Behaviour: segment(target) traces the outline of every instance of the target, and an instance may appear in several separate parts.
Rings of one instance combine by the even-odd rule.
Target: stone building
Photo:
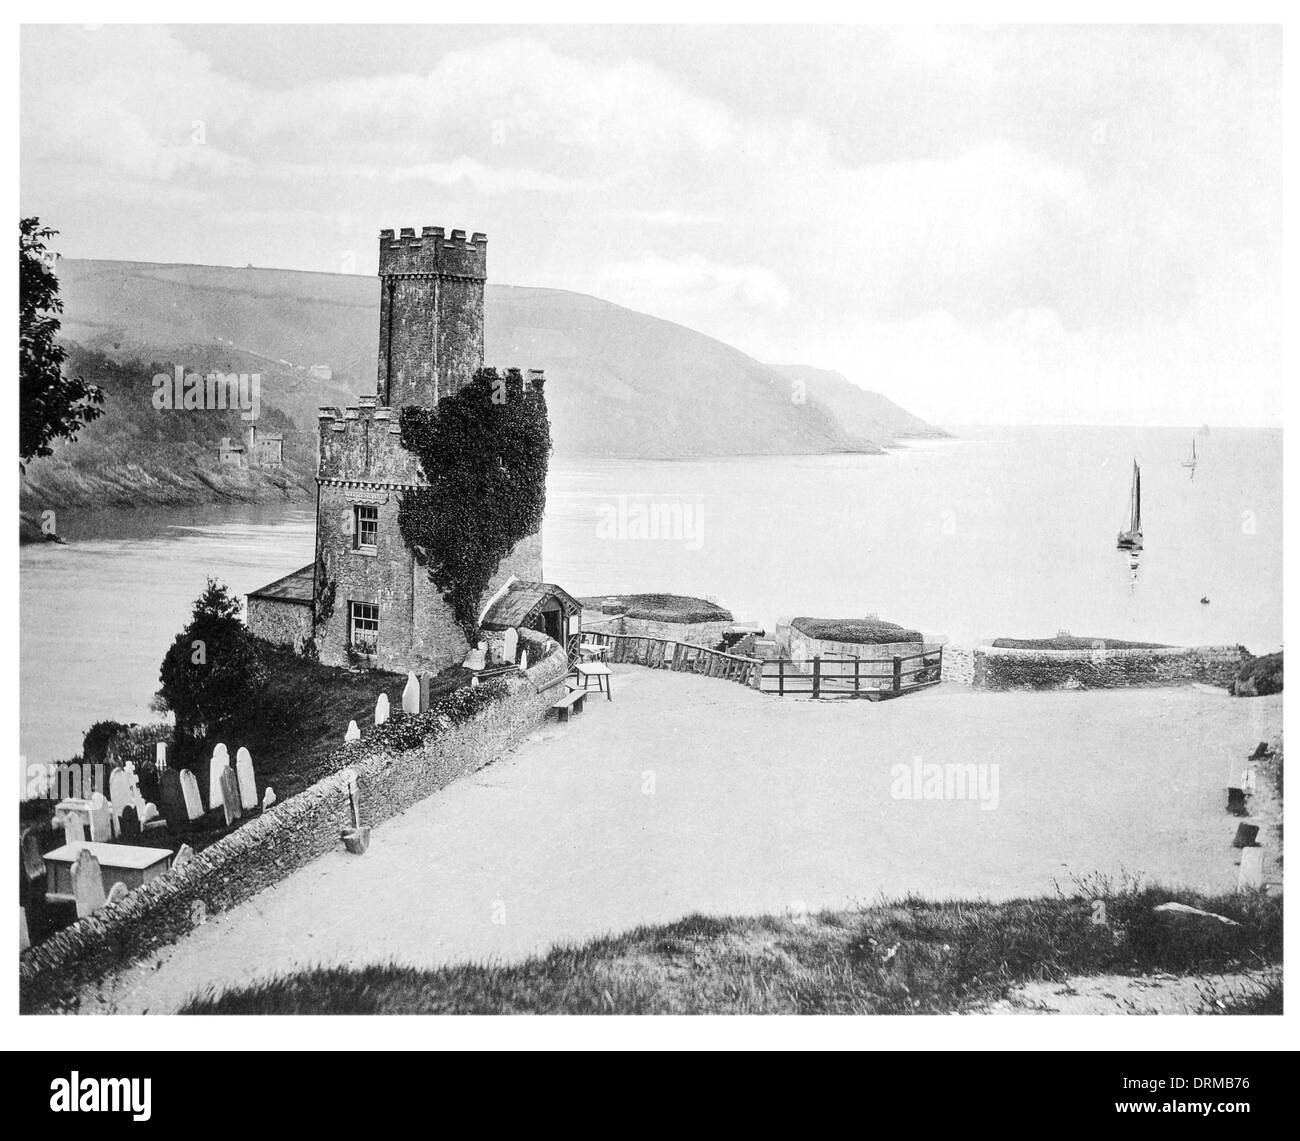
[[[359,398],[358,407],[320,409],[315,562],[248,595],[248,623],[255,634],[297,647],[313,637],[322,664],[344,665],[361,660],[391,670],[438,669],[463,660],[470,648],[449,606],[405,542],[398,523],[402,496],[426,483],[417,457],[401,445],[399,421],[403,405],[432,407],[470,381],[483,365],[483,302],[486,277],[486,236],[427,226],[421,232],[381,230],[379,272],[381,282],[380,333],[376,394]],[[484,597],[489,605],[528,586],[558,592],[543,582],[540,532],[520,541],[499,565]],[[556,626],[553,606],[544,605],[529,612],[567,638],[570,613]],[[545,377],[531,369],[526,380],[516,372],[515,387],[541,393]],[[567,594],[558,606],[568,610]]]

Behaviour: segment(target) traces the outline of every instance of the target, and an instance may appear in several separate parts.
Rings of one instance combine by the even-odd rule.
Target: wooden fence
[[[815,656],[810,659],[767,659],[762,662],[758,686],[762,691],[784,695],[809,695],[815,698],[833,696],[863,697],[874,700],[897,696],[939,683],[942,677],[942,646],[914,654],[875,659],[848,657]]]
[[[609,648],[606,660],[613,664],[628,663],[721,678],[756,687],[761,659],[729,654],[696,645],[648,636],[615,634],[591,631],[584,634],[584,641]]]
[[[815,698],[838,696],[863,697],[873,700],[892,697],[937,684],[942,678],[942,647],[931,648],[915,654],[883,659],[816,656],[808,660],[762,659],[725,653],[696,645],[653,637],[593,632],[583,634],[583,641],[607,647],[610,664],[626,663],[722,678],[780,696],[810,695]]]

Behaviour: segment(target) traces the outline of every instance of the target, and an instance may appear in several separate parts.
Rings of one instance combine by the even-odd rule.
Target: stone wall
[[[842,665],[833,660],[824,659],[857,658],[865,662],[892,664],[893,657],[907,657],[921,653],[926,646],[920,641],[878,644],[851,643],[811,638],[793,626],[785,627],[789,658],[805,664],[817,655],[823,658],[821,670],[823,676],[834,676],[837,670],[853,675],[853,662]],[[872,671],[882,670],[885,666],[872,664]],[[801,667],[810,673],[811,665]],[[920,663],[908,663],[909,668]]]
[[[582,629],[586,631],[644,637],[650,637],[712,648],[721,641],[723,632],[737,626],[733,620],[685,623],[665,621],[606,614],[598,610],[584,609],[582,616]]]
[[[988,690],[1034,689],[1039,690],[1111,688],[1178,685],[1196,682],[1225,687],[1235,677],[1245,656],[1245,648],[1224,646],[1129,649],[1100,649],[1088,651],[1033,650],[978,646],[970,651],[971,675],[968,684]],[[949,663],[957,664],[958,654],[950,647],[945,649],[945,680],[960,680],[956,672],[949,674]]]
[[[22,953],[20,959],[20,1008],[25,1012],[49,1012],[70,1009],[79,988],[177,940],[213,915],[239,904],[326,853],[341,848],[341,833],[354,824],[350,789],[355,778],[362,824],[376,825],[504,755],[542,721],[567,670],[567,659],[558,644],[531,631],[520,631],[534,664],[525,675],[504,680],[508,695],[465,724],[453,726],[416,749],[367,755],[366,740],[343,747],[342,763],[349,765],[251,820],[194,857],[185,867],[169,872],[131,893],[121,904],[95,913]]]
[[[304,642],[312,636],[312,606],[308,603],[290,600],[259,597],[249,597],[247,601],[247,627],[253,633],[274,643],[300,651]]]

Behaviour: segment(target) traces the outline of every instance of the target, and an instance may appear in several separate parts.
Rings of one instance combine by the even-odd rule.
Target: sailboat
[[[1190,457],[1186,460],[1182,461],[1181,465],[1182,467],[1191,469],[1193,479],[1197,463],[1197,458],[1195,437],[1193,436]]]
[[[1134,459],[1129,508],[1129,524],[1127,529],[1119,532],[1117,540],[1117,548],[1121,550],[1137,551],[1142,549],[1141,504],[1141,479],[1139,466]]]

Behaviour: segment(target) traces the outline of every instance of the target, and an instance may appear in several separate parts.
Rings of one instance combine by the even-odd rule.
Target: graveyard
[[[269,1004],[286,994],[357,993],[368,978],[392,979],[395,996],[420,992],[435,1009],[554,1009],[558,994],[585,995],[620,962],[650,1009],[674,1009],[672,999],[647,993],[671,975],[686,990],[733,985],[744,948],[789,965],[772,946],[841,946],[845,932],[869,928],[884,954],[907,913],[879,905],[901,899],[930,916],[926,930],[956,930],[970,954],[991,955],[1010,914],[1030,933],[1055,916],[1061,971],[1236,970],[1243,955],[1272,960],[1280,893],[1237,893],[1240,852],[1232,847],[1236,819],[1224,813],[1223,788],[1255,743],[1281,734],[1280,696],[1240,701],[1208,688],[1076,693],[984,693],[946,685],[888,705],[769,700],[755,691],[697,676],[626,666],[617,669],[615,694],[566,724],[547,720],[508,754],[376,827],[361,858],[337,847],[83,995],[80,1010],[175,1012],[199,995],[261,985]],[[1080,933],[1097,898],[1116,901],[1135,933],[1172,920],[1151,911],[1170,901],[1236,917],[1241,930],[1181,964],[1168,952],[1104,951]],[[997,811],[987,811],[977,798],[900,797],[895,778],[920,757],[927,764],[999,767]],[[912,931],[903,939],[914,969],[947,959]],[[691,960],[691,916],[706,916],[707,955]],[[1278,840],[1269,827],[1266,880],[1280,880]],[[933,1008],[955,1001],[953,988],[935,983]],[[1042,944],[1022,944],[1023,972],[1042,954]],[[828,996],[831,1007],[852,1009],[862,996]],[[645,951],[657,941],[672,949],[659,963]],[[992,997],[997,980],[985,979],[969,993]],[[886,970],[875,951],[862,969]],[[811,991],[794,1009],[816,1008]],[[694,960],[704,973],[682,977]]]

